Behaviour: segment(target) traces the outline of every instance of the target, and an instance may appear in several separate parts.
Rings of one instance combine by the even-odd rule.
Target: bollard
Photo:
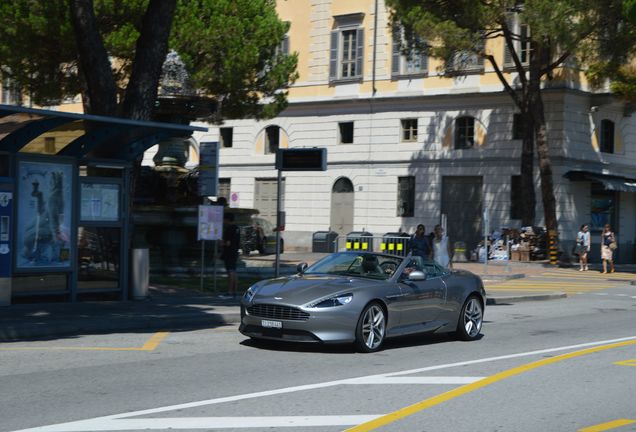
[[[558,265],[558,249],[557,244],[558,238],[556,230],[548,230],[548,248],[550,264],[553,265]]]

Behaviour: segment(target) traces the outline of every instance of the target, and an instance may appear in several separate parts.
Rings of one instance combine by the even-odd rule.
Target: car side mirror
[[[308,265],[306,262],[302,262],[297,265],[296,269],[298,273],[303,274],[308,267]]]
[[[413,281],[425,281],[427,277],[425,272],[419,271],[416,270],[411,272],[408,276],[408,280]]]

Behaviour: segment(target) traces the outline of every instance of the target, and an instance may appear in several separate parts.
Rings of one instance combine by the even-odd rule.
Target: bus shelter
[[[0,305],[7,305],[19,297],[60,296],[72,302],[84,295],[113,292],[122,300],[130,297],[131,215],[133,164],[148,148],[166,139],[190,136],[193,131],[205,131],[205,128],[184,125],[145,121],[0,105]]]

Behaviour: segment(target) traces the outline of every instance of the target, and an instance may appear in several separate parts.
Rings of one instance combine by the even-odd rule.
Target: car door
[[[407,276],[401,278],[400,283],[401,294],[400,303],[400,325],[415,325],[428,323],[437,319],[446,300],[446,285],[442,277],[444,274],[443,270],[433,263],[423,262],[418,265],[426,275],[426,280],[416,281],[409,280]]]

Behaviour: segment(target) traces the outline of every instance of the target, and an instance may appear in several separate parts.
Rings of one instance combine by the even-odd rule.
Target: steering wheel
[[[392,275],[396,270],[397,269],[397,265],[393,262],[388,261],[381,264],[380,263],[380,267],[384,273],[388,275]]]

